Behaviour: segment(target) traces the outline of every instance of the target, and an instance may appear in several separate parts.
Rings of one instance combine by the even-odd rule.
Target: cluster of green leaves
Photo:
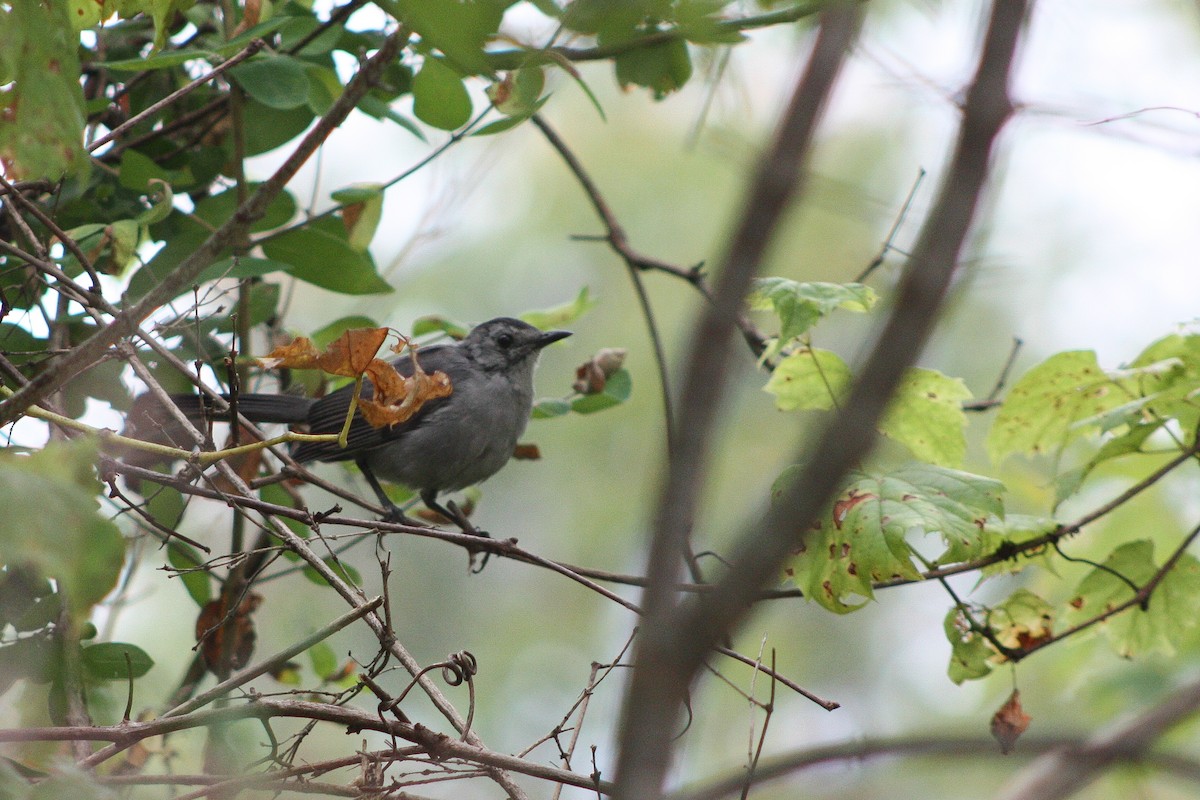
[[[79,642],[94,638],[96,631],[86,621],[93,607],[116,586],[124,560],[125,541],[115,525],[97,513],[99,484],[95,476],[96,447],[94,442],[52,443],[40,452],[26,456],[0,450],[0,506],[6,509],[0,532],[0,610],[0,694],[19,679],[50,685],[49,704],[52,718],[63,724],[66,706],[61,640],[55,633],[65,629]],[[81,649],[82,677],[91,682],[135,679],[145,674],[154,663],[144,651],[132,644],[110,642],[87,645]],[[38,497],[53,497],[53,503],[31,502]]]
[[[873,599],[879,586],[921,580],[929,570],[976,565],[982,579],[1031,565],[1030,555],[1044,555],[1061,530],[1051,507],[1041,516],[1008,513],[1005,507],[1005,485],[996,478],[961,471],[967,448],[965,403],[972,395],[962,381],[929,369],[913,368],[906,374],[878,428],[880,434],[908,448],[915,462],[854,472],[803,540],[785,573],[811,600],[839,614],[854,611]],[[1200,413],[1200,334],[1182,332],[1155,341],[1125,368],[1103,370],[1092,351],[1056,353],[1021,376],[999,406],[985,440],[994,465],[1013,455],[1050,456],[1055,469],[1056,505],[1082,491],[1088,477],[1104,462],[1134,455],[1151,456],[1136,475],[1146,477],[1170,458],[1193,452]],[[1050,599],[1023,587],[1001,602],[985,606],[954,603],[945,623],[952,650],[949,676],[957,682],[989,674],[993,665],[1082,625],[1102,630],[1120,654],[1170,653],[1195,632],[1200,616],[1200,561],[1176,552],[1168,564],[1155,562],[1153,542],[1140,538],[1122,541],[1072,588]],[[773,277],[759,281],[750,298],[751,308],[771,311],[779,318],[780,335],[769,343],[764,359],[774,367],[765,388],[783,411],[835,409],[845,399],[853,374],[839,354],[812,346],[811,328],[837,309],[868,313],[876,295],[859,284],[800,283]],[[788,469],[776,482],[777,493],[792,480],[797,468]]]

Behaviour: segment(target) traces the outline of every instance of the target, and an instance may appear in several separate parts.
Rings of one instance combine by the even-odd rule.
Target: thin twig
[[[860,283],[865,281],[878,267],[882,265],[888,253],[895,249],[893,244],[900,228],[910,211],[920,185],[927,174],[925,168],[920,168],[899,213],[894,222],[878,253],[859,275],[855,277],[854,282]]]
[[[1008,356],[992,389],[984,400],[973,403],[964,403],[962,407],[964,411],[984,411],[1002,403],[998,398],[1006,383],[1020,350],[1024,343],[1019,337],[1014,337],[1012,346]]]

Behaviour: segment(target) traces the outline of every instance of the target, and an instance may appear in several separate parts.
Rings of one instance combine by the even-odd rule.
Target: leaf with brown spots
[[[1200,561],[1186,554],[1180,557],[1154,590],[1145,609],[1135,604],[1124,612],[1108,618],[1094,627],[1104,634],[1118,654],[1124,657],[1136,657],[1156,653],[1170,658],[1182,646],[1191,640],[1200,621]],[[1103,569],[1094,569],[1082,578],[1069,602],[1064,622],[1072,625],[1079,624],[1131,600],[1135,591],[1122,577],[1140,587],[1146,585],[1159,570],[1154,558],[1154,543],[1147,540],[1137,540],[1118,546],[1103,563]]]
[[[873,597],[873,583],[894,579],[917,579],[920,573],[907,537],[912,534],[939,534],[947,546],[936,562],[942,564],[969,559],[993,550],[999,540],[993,529],[1003,519],[1002,484],[984,477],[930,465],[915,464],[881,476],[856,472],[804,539],[805,547],[789,562],[790,578],[812,599],[838,614],[856,610]],[[775,494],[792,479],[791,469],[776,482]]]
[[[1089,432],[1101,429],[1107,415],[1114,413],[1123,418],[1136,413],[1152,401],[1146,393],[1147,380],[1152,380],[1157,388],[1164,376],[1182,368],[1179,359],[1169,359],[1128,369],[1108,372],[1101,368],[1093,351],[1067,351],[1050,357],[1021,377],[1009,392],[989,433],[987,447],[992,460],[997,463],[1010,454],[1058,453],[1072,440]]]

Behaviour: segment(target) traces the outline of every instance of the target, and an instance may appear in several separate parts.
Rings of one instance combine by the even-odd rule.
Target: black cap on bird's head
[[[561,330],[543,331],[521,320],[508,317],[500,317],[482,323],[473,328],[466,338],[459,344],[477,364],[486,369],[502,369],[527,361],[533,362],[544,347],[572,335],[570,331]]]

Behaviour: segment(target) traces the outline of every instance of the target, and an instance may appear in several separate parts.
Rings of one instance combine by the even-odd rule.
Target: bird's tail
[[[314,401],[312,398],[282,394],[259,394],[250,393],[237,395],[237,411],[252,422],[273,423],[298,423],[305,422],[310,408]],[[216,409],[212,400],[204,396],[189,394],[172,394],[171,399],[189,418],[200,419],[206,416],[213,419],[228,420],[230,413]],[[221,395],[225,400],[229,401],[230,395]]]

